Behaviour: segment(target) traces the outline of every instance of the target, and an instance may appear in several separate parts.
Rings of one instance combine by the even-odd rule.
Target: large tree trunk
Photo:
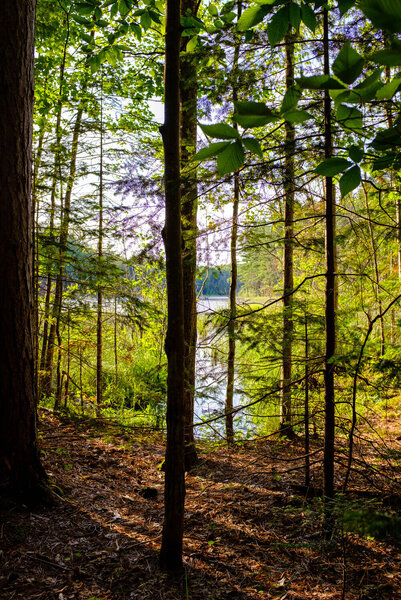
[[[182,550],[184,515],[185,483],[184,446],[185,412],[184,389],[184,314],[181,213],[180,172],[180,41],[181,33],[179,0],[167,0],[166,13],[165,109],[165,120],[161,130],[164,148],[165,178],[165,213],[166,217],[164,237],[166,254],[166,267],[168,318],[168,324],[165,345],[168,362],[167,401],[167,441],[165,465],[165,510],[160,561],[161,568],[171,573],[182,571]]]
[[[181,108],[181,144],[182,196],[183,261],[184,313],[185,358],[184,384],[185,402],[185,468],[188,472],[198,461],[193,429],[194,411],[195,371],[197,332],[196,288],[195,290],[197,256],[196,252],[197,238],[197,174],[193,164],[189,162],[196,152],[197,140],[197,70],[194,56],[190,53],[184,53],[181,60],[180,94]],[[183,16],[196,16],[199,2],[192,0],[183,0],[181,9]],[[187,44],[187,38],[183,38],[184,43]]]
[[[39,459],[37,444],[35,401],[32,276],[32,246],[31,159],[33,115],[33,59],[35,0],[3,0],[0,23],[0,187],[0,338],[2,342],[0,348],[0,493],[10,493],[26,502],[35,502],[46,493],[46,476]]]
[[[295,182],[294,158],[295,152],[295,129],[293,124],[286,121],[285,126],[284,187],[284,257],[283,280],[283,302],[284,306],[283,317],[282,380],[280,422],[280,430],[284,436],[293,437],[294,433],[292,427],[292,395],[291,390],[292,368],[293,320],[293,260],[294,238],[293,228],[294,214]],[[290,31],[285,38],[286,64],[286,90],[294,85],[294,36]]]

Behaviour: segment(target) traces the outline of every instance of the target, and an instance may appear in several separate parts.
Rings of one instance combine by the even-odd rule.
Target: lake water
[[[194,413],[195,411],[195,423],[222,415],[222,418],[205,425],[195,428],[196,436],[220,439],[225,437],[225,426],[224,413],[227,379],[227,369],[226,365],[227,357],[216,342],[216,332],[211,328],[205,338],[198,340],[198,345],[196,359],[196,388]],[[198,315],[209,314],[229,306],[229,298],[224,296],[198,298],[197,310]],[[241,411],[234,415],[234,431],[244,436],[252,430],[253,425],[248,417]],[[237,372],[235,380],[233,404],[235,408],[249,401],[245,393],[241,391],[241,382]]]

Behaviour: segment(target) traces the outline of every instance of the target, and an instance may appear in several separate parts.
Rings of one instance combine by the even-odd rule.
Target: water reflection
[[[225,428],[224,415],[227,375],[226,357],[224,340],[220,337],[216,339],[216,332],[210,324],[206,337],[198,342],[196,361],[196,387],[194,411],[195,415],[195,423],[221,416],[221,418],[210,423],[197,427],[195,431],[197,436],[218,439],[225,438]],[[198,315],[208,314],[228,306],[228,297],[201,297],[198,301]],[[254,427],[250,417],[241,412],[234,414],[234,429],[236,434],[242,437],[250,435]],[[242,389],[239,370],[237,365],[233,403],[235,408],[250,401]]]

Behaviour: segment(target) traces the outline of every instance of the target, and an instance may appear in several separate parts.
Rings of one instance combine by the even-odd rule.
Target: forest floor
[[[253,444],[245,443],[232,449],[201,447],[199,466],[187,476],[184,549],[185,575],[177,580],[159,572],[158,561],[163,515],[163,474],[157,467],[163,461],[164,447],[160,433],[141,430],[127,432],[105,421],[75,420],[41,410],[40,440],[43,461],[58,499],[53,507],[32,510],[14,507],[0,509],[0,600],[127,600],[132,598],[146,600],[274,599],[279,600],[379,600],[401,599],[400,543],[394,538],[384,536],[381,540],[337,528],[331,541],[325,542],[321,536],[320,463],[313,466],[313,486],[306,495],[303,485],[303,470],[294,458],[303,454],[302,442],[270,438]],[[386,512],[383,518],[395,536],[399,522],[395,516],[401,507],[399,481],[401,450],[401,426],[395,412],[386,425],[386,447],[379,452],[366,440],[359,439],[356,449],[357,467],[350,481],[350,490],[342,504],[359,510],[358,515],[367,515],[363,507],[370,506],[374,516],[375,498],[382,500],[376,508]],[[338,463],[336,484],[340,486],[345,468]],[[322,440],[314,440],[313,451],[321,448]]]

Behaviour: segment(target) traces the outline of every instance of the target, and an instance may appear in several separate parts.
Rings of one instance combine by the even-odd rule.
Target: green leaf
[[[313,10],[308,4],[304,3],[301,6],[301,17],[303,22],[310,31],[314,32],[316,28],[317,24],[316,16],[314,11]]]
[[[121,16],[123,17],[130,11],[131,7],[129,0],[118,0],[118,12],[119,10]]]
[[[279,116],[272,113],[269,115],[264,116],[260,115],[245,115],[233,114],[233,120],[241,126],[241,127],[246,128],[261,127],[270,123],[276,122],[279,120]]]
[[[340,80],[348,84],[353,83],[359,76],[362,72],[364,64],[364,58],[360,55],[352,48],[349,42],[346,42],[335,59],[332,66],[333,72]]]
[[[208,7],[208,9],[209,13],[213,16],[218,16],[219,13],[218,12],[217,6],[213,4],[210,4]]]
[[[383,29],[395,33],[401,33],[401,0],[361,0],[359,7],[366,16],[372,21],[373,25],[379,29]]]
[[[238,101],[234,103],[235,111],[240,115],[253,115],[268,116],[273,114],[270,108],[266,104],[259,102],[248,101],[244,102],[238,102]]]
[[[237,140],[232,143],[224,150],[218,154],[217,159],[217,166],[219,175],[222,176],[235,171],[239,169],[244,163],[244,150],[241,141]]]
[[[78,23],[87,27],[92,27],[93,24],[92,21],[78,15],[72,15],[72,19]]]
[[[226,23],[232,23],[232,21],[236,18],[237,14],[234,12],[229,12],[225,14],[223,14],[221,15],[221,19]]]
[[[243,144],[247,150],[248,150],[252,153],[257,155],[261,157],[263,157],[263,153],[260,144],[258,140],[254,138],[243,138]]]
[[[311,114],[304,110],[291,110],[284,114],[283,117],[286,121],[293,123],[302,123],[307,120],[312,118]]]
[[[361,171],[359,166],[355,165],[344,173],[339,182],[341,194],[342,199],[349,193],[358,187],[361,182]]]
[[[194,37],[190,39],[186,46],[186,52],[192,52],[195,48],[197,46],[198,40],[198,36],[194,36]]]
[[[344,172],[348,168],[353,166],[351,162],[343,158],[337,157],[326,159],[326,160],[317,166],[314,171],[316,173],[323,176],[332,177],[338,174]]]
[[[356,131],[362,131],[362,114],[360,110],[356,108],[341,104],[338,108],[336,117],[338,122],[344,129],[348,129]]]
[[[354,6],[355,6],[355,0],[338,0],[338,6],[340,14],[340,17],[344,16],[348,10]]]
[[[99,54],[95,54],[88,59],[88,65],[89,63],[91,73],[93,74],[98,71],[101,65],[101,58]]]
[[[181,25],[184,29],[193,29],[202,30],[206,29],[204,24],[201,20],[196,17],[181,17],[180,21]]]
[[[373,161],[372,167],[373,171],[387,169],[392,166],[396,156],[394,152],[389,152],[379,157]]]
[[[268,25],[267,32],[270,45],[274,46],[282,40],[285,36],[288,30],[290,25],[289,16],[289,11],[288,6],[284,6],[274,14],[271,20]]]
[[[192,161],[198,161],[217,156],[221,152],[228,146],[230,142],[216,142],[218,143],[213,143],[208,146],[203,148],[198,151],[192,159]]]
[[[291,26],[296,30],[298,30],[300,25],[301,19],[301,10],[299,4],[292,2],[289,7],[289,18]]]
[[[151,26],[152,21],[151,17],[148,12],[144,12],[140,17],[141,26],[146,30],[150,28]]]
[[[142,36],[142,31],[140,27],[137,23],[133,22],[130,25],[130,27],[137,39],[140,40]]]
[[[87,3],[81,2],[80,3],[76,3],[74,7],[78,13],[78,14],[86,16],[91,15],[93,12],[95,7],[92,5]]]
[[[104,49],[106,61],[107,60],[112,67],[116,66],[118,56],[114,48],[115,47],[110,46]]]
[[[237,24],[239,31],[245,31],[253,27],[262,21],[263,19],[270,10],[270,6],[264,6],[252,5],[243,12]]]
[[[401,130],[397,127],[393,127],[382,131],[378,133],[371,144],[373,148],[380,150],[394,148],[401,146]]]
[[[364,89],[372,87],[372,85],[376,83],[380,78],[382,73],[382,69],[380,68],[376,68],[369,76],[357,85],[354,89]]]
[[[357,146],[354,145],[350,146],[348,150],[348,154],[352,161],[356,163],[359,163],[362,159],[364,155],[364,151],[360,148]]]
[[[157,24],[161,24],[161,21],[160,14],[153,10],[150,10],[149,8],[149,14],[153,22],[154,22]]]
[[[286,91],[280,110],[281,113],[284,113],[296,107],[297,104],[302,94],[297,86],[290,86]]]
[[[401,65],[401,40],[393,39],[390,44],[390,48],[375,52],[369,55],[368,58],[374,62],[382,65],[389,66],[397,66]]]
[[[296,80],[300,87],[306,89],[324,90],[325,89],[345,89],[346,87],[343,83],[334,78],[327,75],[314,75],[316,76],[302,77],[296,79]]]
[[[401,84],[401,79],[396,77],[391,81],[382,86],[376,93],[376,98],[379,100],[388,100],[392,98],[398,90]]]
[[[237,130],[225,123],[221,123],[219,124],[213,124],[209,125],[205,124],[205,125],[200,124],[202,131],[207,135],[214,138],[223,139],[230,139],[239,138],[240,136]]]
[[[88,34],[82,33],[81,32],[81,37],[86,43],[90,45],[94,45],[94,40],[92,36]]]

